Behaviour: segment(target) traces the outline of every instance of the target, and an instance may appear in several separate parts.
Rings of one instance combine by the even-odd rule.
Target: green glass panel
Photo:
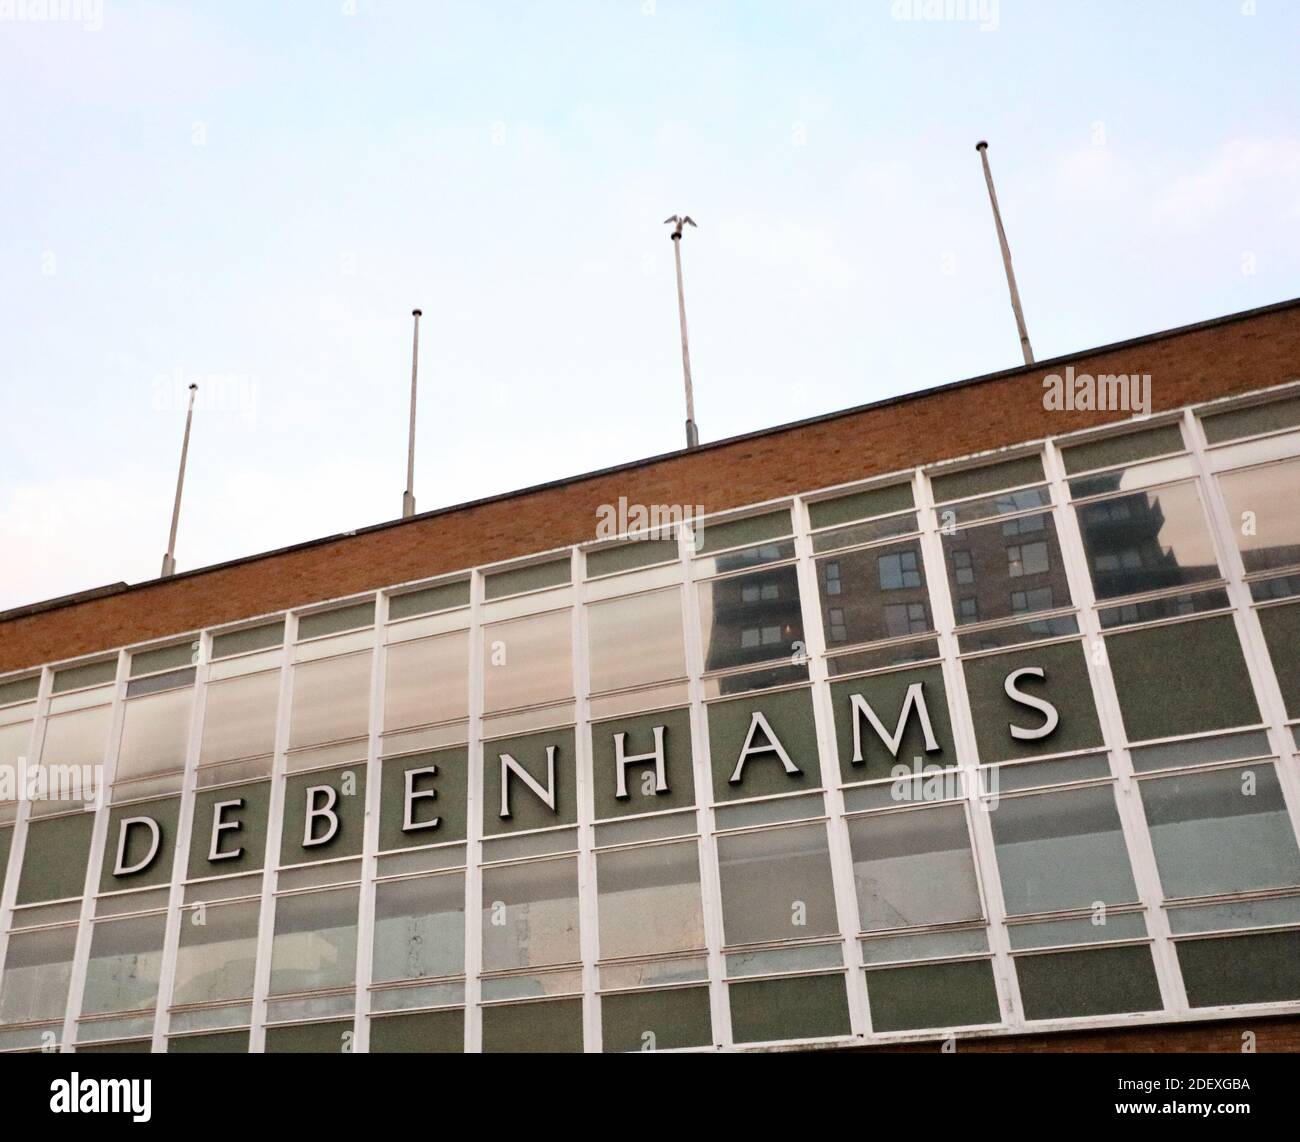
[[[273,623],[218,635],[212,639],[212,658],[218,659],[256,650],[282,646],[284,634],[284,620]]]
[[[1064,449],[1062,455],[1066,473],[1070,475],[1101,468],[1130,463],[1154,457],[1182,451],[1184,446],[1180,427],[1175,423],[1148,430],[1107,437]]]
[[[792,531],[789,510],[776,511],[729,522],[696,522],[695,543],[696,553],[701,555],[791,535]]]
[[[945,475],[937,475],[932,478],[932,488],[936,504],[1034,483],[1045,479],[1040,456],[1031,455],[997,464],[969,469]]]
[[[245,785],[202,791],[196,794],[192,820],[188,872],[190,878],[239,874],[258,871],[263,867],[269,814],[270,782],[262,781]],[[221,811],[221,822],[226,824],[239,823],[239,829],[223,829],[219,835],[218,854],[242,850],[239,856],[210,861],[217,804],[242,800],[243,806],[229,805]]]
[[[29,677],[0,684],[0,706],[33,699],[37,696],[39,688],[39,675]]]
[[[1284,931],[1239,937],[1186,941],[1175,944],[1189,1003],[1193,1007],[1289,1001],[1300,999],[1300,931]]]
[[[707,713],[715,801],[724,801],[793,792],[822,786],[811,696],[807,689],[759,693],[748,697],[709,705]],[[760,722],[755,721],[754,715],[760,713],[798,773],[788,772],[779,754],[763,747],[774,745]],[[731,781],[748,738],[750,749],[738,782]]]
[[[852,1033],[844,978],[841,974],[755,981],[728,985],[734,1040],[739,1043],[845,1036]]]
[[[1142,945],[1016,957],[1015,964],[1026,1018],[1033,1020],[1160,1010],[1162,1006],[1160,991],[1149,947]]]
[[[1106,646],[1128,740],[1139,741],[1258,723],[1259,711],[1231,616],[1220,617],[1131,631],[1106,637]]]
[[[571,563],[567,557],[555,561],[532,565],[486,576],[484,586],[485,598],[489,600],[569,583],[571,578]]]
[[[867,975],[867,990],[873,1028],[877,1033],[930,1028],[938,1029],[998,1023],[1001,1019],[991,963],[985,959],[871,971]]]
[[[354,1026],[352,1020],[290,1025],[267,1028],[265,1038],[265,1053],[349,1053]]]
[[[82,896],[85,885],[86,870],[94,822],[94,813],[79,812],[71,815],[30,822],[24,848],[22,872],[15,902],[20,905]]]
[[[457,581],[391,597],[389,601],[388,615],[389,621],[470,605],[470,584],[468,580]]]
[[[163,799],[114,807],[111,811],[101,870],[99,891],[110,892],[166,884],[170,881],[173,869],[173,855],[180,813],[180,797],[172,797]],[[114,870],[121,836],[122,822],[131,818],[148,818],[156,823],[159,833],[157,850],[151,862],[138,872],[115,877]],[[126,834],[122,865],[131,869],[144,860],[153,844],[153,834],[146,824],[132,824]]]
[[[366,765],[357,764],[336,769],[290,776],[285,781],[285,801],[280,859],[282,866],[358,855],[362,849],[365,809]],[[331,839],[323,843],[304,846],[308,804],[307,789],[328,786],[337,794],[331,811],[338,817],[338,827]],[[331,823],[327,815],[312,818],[312,838],[327,835]],[[328,794],[316,794],[313,799],[314,808],[323,809],[329,800]]]
[[[413,847],[464,839],[467,833],[468,753],[466,746],[383,760],[381,774],[380,851]],[[436,768],[436,774],[420,774],[412,779],[412,824],[419,826],[438,820],[437,828],[415,828],[408,832],[403,831],[406,808],[407,772],[432,768]],[[419,796],[429,792],[437,794],[433,798]]]
[[[633,541],[614,547],[589,552],[586,559],[586,574],[590,578],[676,560],[680,553],[675,539]]]
[[[1103,740],[1082,642],[1071,642],[1032,647],[1008,653],[964,660],[963,667],[981,763],[1026,758],[1100,746]],[[1043,739],[1020,740],[1012,737],[1010,726],[1033,731],[1044,725],[1044,713],[1010,698],[1004,689],[1007,676],[1022,668],[1039,668],[1045,673],[1042,678],[1024,674],[1015,683],[1021,692],[1052,703],[1060,718],[1055,730]]]
[[[639,992],[603,996],[601,1001],[603,1050],[607,1052],[624,1052],[706,1046],[712,1042],[710,1007],[708,987]]]
[[[199,645],[197,640],[149,651],[135,653],[131,656],[129,674],[132,678],[165,670],[191,666],[198,661]]]
[[[492,835],[573,823],[576,819],[576,785],[575,734],[570,727],[484,743],[483,793],[484,834]],[[554,811],[513,772],[508,774],[508,806],[511,816],[502,818],[502,755],[507,754],[529,773],[533,780],[545,790],[548,786],[548,747],[554,747]]]
[[[191,1035],[169,1038],[166,1052],[181,1054],[205,1054],[248,1053],[249,1032],[245,1030]]]
[[[954,766],[957,762],[941,668],[936,665],[913,670],[905,670],[851,679],[831,686],[841,781],[847,783],[889,777],[893,766],[900,764],[913,768],[915,759],[919,758],[922,766]],[[858,695],[868,704],[889,734],[894,735],[910,687],[919,684],[923,687],[920,692],[938,750],[927,752],[925,734],[919,705],[911,707],[898,750],[893,755],[865,714],[854,709],[853,696]],[[862,760],[855,763],[855,719]]]
[[[809,515],[812,528],[816,529],[911,509],[914,503],[911,484],[905,483],[882,488],[871,489],[841,497],[816,502],[809,505]]]
[[[299,620],[297,637],[300,641],[330,634],[362,628],[373,624],[374,620],[375,602],[371,601],[317,614],[305,616]]]
[[[563,1000],[487,1007],[482,1010],[483,1052],[488,1053],[577,1053],[583,1051],[582,999]]]
[[[1203,417],[1202,422],[1208,441],[1212,444],[1227,440],[1250,436],[1300,425],[1300,398],[1263,404]]]
[[[461,1053],[464,1048],[464,1011],[458,1010],[434,1011],[372,1018],[370,1024],[370,1052],[375,1053]]]
[[[55,694],[95,685],[113,682],[116,676],[117,663],[116,658],[59,671],[54,675],[52,689]]]
[[[691,807],[695,804],[689,710],[679,709],[616,719],[592,726],[593,791],[596,819]],[[655,728],[663,726],[664,773],[668,791],[656,793],[655,760],[629,764],[625,768],[626,798],[618,798],[616,735],[623,732],[623,756],[627,758],[655,753]]]
[[[1300,604],[1260,608],[1257,613],[1264,637],[1289,718],[1300,718]]]
[[[86,1044],[78,1045],[75,1049],[75,1053],[79,1055],[90,1054],[123,1054],[150,1053],[152,1049],[152,1042],[149,1038],[111,1043],[99,1044]]]

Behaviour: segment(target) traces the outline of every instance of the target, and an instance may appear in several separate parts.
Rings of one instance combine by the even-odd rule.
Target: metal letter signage
[[[499,754],[500,766],[501,796],[500,817],[507,820],[512,816],[509,804],[509,775],[513,773],[520,778],[535,795],[554,813],[556,812],[555,797],[555,764],[556,746],[546,746],[548,775],[546,787],[542,787],[514,757],[507,753]]]
[[[669,792],[666,781],[664,739],[666,726],[653,726],[655,748],[652,752],[636,755],[625,755],[625,740],[628,735],[624,732],[615,733],[614,738],[616,758],[616,798],[626,800],[629,796],[626,785],[626,770],[628,765],[653,762],[656,770],[655,794]]]
[[[338,798],[337,791],[330,785],[309,787],[306,792],[306,812],[302,848],[311,847],[326,844],[335,837],[340,826],[339,816],[333,811]],[[317,838],[313,836],[315,818],[327,817],[329,822],[325,833]],[[322,806],[316,806],[317,794],[326,794],[326,803]]]
[[[122,819],[120,826],[116,857],[113,875],[118,877],[139,873],[148,867],[156,857],[161,843],[161,831],[157,821],[150,817],[141,816]],[[128,867],[124,864],[130,829],[136,825],[143,825],[151,831],[151,843],[147,854],[135,864]]]
[[[1007,675],[1004,682],[1004,689],[1007,696],[1016,702],[1042,712],[1045,718],[1044,724],[1036,729],[1026,729],[1012,724],[1008,726],[1013,739],[1025,741],[1047,738],[1059,725],[1059,714],[1055,706],[1045,700],[1024,692],[1018,688],[1017,683],[1022,676],[1030,676],[1045,680],[1045,671],[1040,667],[1025,667],[1016,670]]]
[[[402,832],[407,832],[438,828],[442,818],[436,817],[424,822],[416,822],[414,818],[414,803],[420,799],[436,799],[437,791],[432,789],[417,791],[415,787],[415,778],[425,775],[434,776],[438,773],[437,765],[408,770],[405,774],[405,796]]]
[[[242,827],[242,821],[223,821],[224,811],[228,808],[243,808],[244,798],[216,802],[213,807],[213,820],[208,861],[213,862],[221,860],[238,858],[244,851],[241,846],[225,852],[220,851],[221,839],[220,834],[224,831],[239,831]]]
[[[786,773],[798,775],[802,772],[792,761],[764,716],[760,711],[753,711],[743,747],[733,772],[729,780],[729,784],[739,784],[743,779],[743,770],[749,755],[756,754],[775,753],[780,760]],[[755,734],[761,728],[767,744],[753,745]]]
[[[856,693],[850,695],[852,711],[853,737],[853,764],[864,764],[861,737],[861,717],[865,717],[889,750],[892,757],[897,757],[911,712],[916,709],[924,736],[926,753],[939,752],[941,748],[934,733],[924,695],[924,681],[917,681],[908,687],[893,734],[888,733],[877,715],[863,696]]]

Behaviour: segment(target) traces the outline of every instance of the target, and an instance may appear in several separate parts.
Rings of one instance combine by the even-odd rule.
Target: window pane
[[[469,653],[469,635],[466,630],[438,637],[390,646],[387,652],[384,731],[465,718],[468,713]]]
[[[281,673],[274,671],[209,684],[206,693],[200,764],[268,755],[273,751]]]
[[[1300,500],[1300,459],[1283,463],[1222,474],[1219,479],[1236,539],[1247,573],[1300,564],[1300,513],[1295,509]]]
[[[848,553],[818,561],[817,568],[819,593],[827,642],[831,645],[868,642],[932,630],[919,541],[914,541]]]
[[[1300,998],[1300,931],[1279,931],[1248,936],[1178,942],[1175,946],[1190,1005],[1195,1008],[1221,1005],[1288,1001]]]
[[[740,1043],[841,1036],[848,1035],[851,1031],[844,977],[840,974],[789,979],[772,979],[727,985],[734,1039]]]
[[[940,808],[879,815],[849,821],[849,830],[860,916],[860,928],[865,931],[947,923],[979,918],[983,915],[964,811],[959,805]]]
[[[1103,599],[1216,579],[1219,572],[1204,512],[1194,483],[1187,483],[1145,492],[1137,492],[1075,507],[1096,597]]]
[[[701,631],[705,646],[705,669],[714,670],[787,657],[794,653],[794,643],[804,640],[796,571],[794,566],[785,565],[758,572],[702,583],[699,589]]]
[[[1002,1022],[991,964],[986,959],[869,971],[866,976],[868,998],[874,1030],[878,1032],[977,1025]]]
[[[374,978],[376,982],[456,975],[463,972],[465,932],[464,923],[465,885],[463,872],[380,884],[376,890],[376,914],[374,944]]]
[[[97,765],[102,763],[111,719],[111,707],[102,706],[47,718],[41,757],[42,765]]]
[[[701,987],[605,995],[601,999],[602,1049],[607,1052],[653,1050],[706,1046],[712,1042],[711,1019],[708,989]]]
[[[290,748],[365,736],[368,730],[371,654],[367,652],[334,659],[324,659],[297,666],[294,672]]]
[[[1162,1002],[1150,950],[1147,946],[1132,946],[1017,957],[1015,962],[1026,1018],[1033,1020],[1143,1011],[1161,1010]]]
[[[690,842],[597,853],[599,909],[600,957],[605,959],[693,950],[704,947],[704,938],[697,844]]]
[[[351,986],[355,979],[359,889],[353,888],[282,897],[277,901],[272,956],[270,993],[276,995]]]
[[[1110,904],[1135,901],[1137,896],[1112,789],[1108,786],[1050,794],[1002,799],[990,813],[1007,912],[1014,915],[1093,907],[1098,901]]]
[[[1273,764],[1259,763],[1245,768],[1207,772],[1143,781],[1140,788],[1165,897],[1185,897],[1300,885],[1300,856]]]
[[[673,589],[593,604],[588,608],[591,684],[594,693],[683,677],[686,673],[680,589]]]
[[[157,998],[166,916],[158,915],[117,921],[96,923],[94,927],[82,1009],[84,1015],[140,1010],[153,1007]]]
[[[193,688],[163,693],[126,702],[121,746],[114,780],[120,781],[183,768],[185,763],[193,696]]]
[[[58,929],[10,934],[0,989],[0,1022],[4,1024],[62,1018],[65,1010],[77,933],[76,926]]]
[[[838,932],[825,826],[817,824],[720,837],[718,845],[725,938],[727,945],[799,939]]]
[[[526,969],[579,961],[580,957],[579,940],[577,860],[571,857],[483,870],[482,894],[483,971]]]
[[[490,712],[561,700],[573,696],[571,656],[571,613],[566,610],[491,625],[483,628],[483,656],[485,709]]]
[[[958,624],[1017,616],[1072,604],[1051,514],[1018,517],[1001,523],[968,528],[942,537],[956,615]]]
[[[202,912],[189,908],[182,912],[173,1001],[177,1005],[242,999],[252,997],[260,904],[256,900],[223,906],[207,905]]]
[[[1221,616],[1109,635],[1104,639],[1128,739],[1134,742],[1258,723],[1259,711],[1232,617]]]

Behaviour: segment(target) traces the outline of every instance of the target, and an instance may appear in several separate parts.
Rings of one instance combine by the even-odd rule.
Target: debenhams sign
[[[1006,760],[1103,744],[1090,692],[1082,649],[1076,642],[968,661],[963,668],[982,761]],[[901,800],[924,797],[905,762],[923,758],[930,768],[956,763],[942,669],[933,664],[883,675],[832,682],[831,695],[842,782],[895,778],[894,794]],[[708,708],[707,744],[713,800],[720,802],[822,786],[811,691],[804,686],[713,702]],[[690,711],[679,709],[600,722],[591,727],[592,795],[597,819],[695,805]],[[565,728],[488,742],[483,747],[482,833],[485,837],[576,822],[577,775],[574,729]],[[466,838],[469,762],[466,746],[384,760],[379,797],[379,847],[381,851]],[[359,855],[365,825],[365,765],[287,776],[284,792],[280,865]],[[259,868],[270,803],[270,783],[263,779],[240,786],[198,791],[187,872],[190,878]],[[154,883],[166,878],[179,812],[178,797],[114,808],[104,874],[119,881]]]

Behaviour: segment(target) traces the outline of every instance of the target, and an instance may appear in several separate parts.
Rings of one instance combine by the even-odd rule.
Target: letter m
[[[889,733],[871,706],[861,694],[853,693],[851,697],[854,750],[852,760],[853,764],[862,764],[864,760],[862,749],[862,717],[866,718],[872,728],[885,744],[893,757],[897,757],[910,715],[916,709],[924,735],[926,753],[937,752],[941,748],[934,733],[923,690],[924,682],[918,681],[909,686],[893,733]]]

